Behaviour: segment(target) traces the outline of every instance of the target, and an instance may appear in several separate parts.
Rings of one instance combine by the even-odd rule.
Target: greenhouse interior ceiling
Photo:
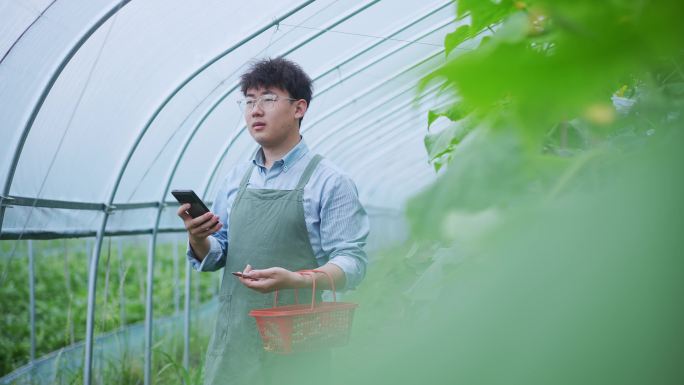
[[[413,384],[433,379],[435,383],[576,383],[683,384],[684,318],[680,237],[684,224],[684,176],[681,172],[684,112],[684,2],[657,0],[591,1],[513,0],[252,0],[0,0],[0,283],[2,322],[0,384],[231,384],[252,383]],[[222,329],[243,302],[276,310],[279,288],[284,305],[303,306],[322,331],[313,338],[334,338],[330,319],[318,314],[331,304],[346,333],[333,348],[320,341],[297,352],[296,333],[311,334],[312,321],[284,338],[287,354],[273,354],[266,327],[246,314],[252,337],[265,345],[229,351],[265,362],[239,373],[215,353],[219,338],[243,329]],[[288,83],[248,82],[260,64],[282,58],[309,77],[313,97],[294,95]],[[215,212],[212,227],[202,223],[173,197],[172,190],[191,190]],[[280,131],[254,117],[292,107],[299,115]],[[308,261],[296,269],[279,260],[245,255],[263,249]],[[296,289],[310,289],[311,308],[298,304],[300,295],[288,296]],[[282,269],[272,286],[258,287],[269,269]],[[264,186],[249,188],[262,168]],[[216,268],[209,266],[216,249],[223,259]],[[260,137],[282,139],[278,147]]]

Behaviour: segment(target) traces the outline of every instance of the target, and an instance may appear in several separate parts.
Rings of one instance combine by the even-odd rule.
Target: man
[[[229,173],[215,199],[211,212],[194,219],[185,212],[190,205],[182,205],[177,213],[183,220],[189,239],[188,258],[197,271],[213,271],[224,267],[217,322],[206,357],[205,384],[256,384],[267,382],[287,384],[286,373],[299,362],[306,362],[308,375],[314,370],[325,371],[330,359],[329,351],[289,356],[278,356],[264,352],[254,319],[247,314],[251,309],[273,307],[273,296],[268,294],[274,290],[311,288],[314,278],[317,288],[329,288],[326,274],[300,275],[297,270],[318,269],[331,275],[338,290],[354,288],[364,278],[367,261],[363,248],[369,229],[367,214],[359,201],[354,183],[326,160],[310,152],[300,134],[300,125],[312,98],[311,80],[297,64],[282,58],[256,61],[241,78],[241,89],[245,99],[241,101],[247,127],[252,137],[261,147],[250,161],[236,167]],[[294,303],[293,290],[281,290],[278,295],[278,305]],[[300,290],[300,298],[307,298],[311,291]],[[237,278],[230,274],[241,270],[243,277]]]

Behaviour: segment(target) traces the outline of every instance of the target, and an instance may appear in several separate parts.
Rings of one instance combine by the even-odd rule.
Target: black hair
[[[288,92],[291,98],[298,99],[304,99],[309,106],[312,96],[312,82],[310,78],[302,69],[298,64],[284,58],[279,57],[275,58],[268,58],[256,61],[251,64],[247,72],[242,75],[240,79],[241,92],[245,94],[248,89],[263,87],[263,88],[276,87]]]

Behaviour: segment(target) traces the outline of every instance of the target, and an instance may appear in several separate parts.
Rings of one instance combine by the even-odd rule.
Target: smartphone
[[[188,203],[191,205],[190,208],[187,212],[191,217],[196,218],[210,211],[198,196],[197,196],[193,190],[172,190],[171,192],[173,196],[177,199],[179,203],[183,204]]]

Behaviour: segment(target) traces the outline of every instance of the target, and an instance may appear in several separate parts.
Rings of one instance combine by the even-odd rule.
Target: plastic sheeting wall
[[[365,204],[398,209],[408,197],[435,177],[427,162],[422,142],[432,93],[416,102],[415,86],[420,77],[443,60],[443,36],[456,26],[454,5],[447,1],[260,1],[241,3],[218,1],[193,2],[171,1],[96,1],[17,2],[5,0],[0,2],[3,31],[0,71],[0,111],[2,126],[0,181],[5,181],[9,196],[106,204],[113,193],[114,210],[127,203],[157,203],[171,199],[167,186],[193,188],[210,201],[222,177],[233,164],[243,160],[255,149],[235,102],[240,96],[236,81],[251,59],[284,54],[296,61],[315,79],[314,99],[301,129],[311,148],[334,161],[355,179]],[[72,232],[97,231],[98,215],[86,210],[43,210],[7,207],[2,226],[3,233]],[[142,209],[123,220],[117,228],[151,228],[157,209]]]

